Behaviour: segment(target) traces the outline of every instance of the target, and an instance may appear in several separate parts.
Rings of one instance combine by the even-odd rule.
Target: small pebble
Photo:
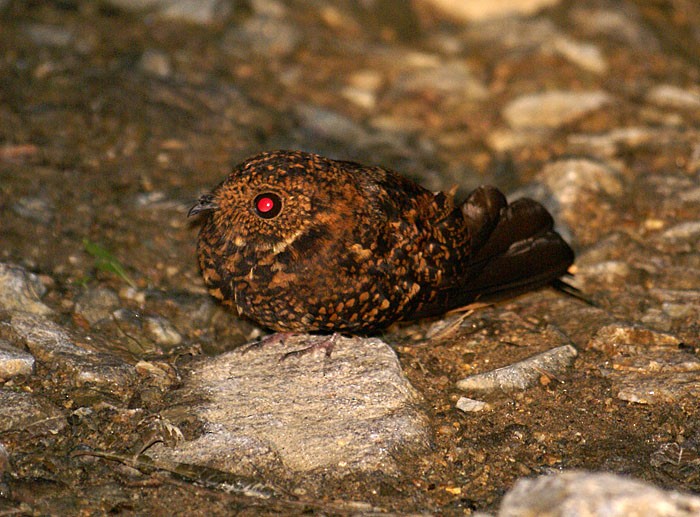
[[[4,444],[0,443],[0,479],[1,481],[6,473],[10,472],[11,468],[10,457],[8,452]]]
[[[29,375],[33,373],[35,361],[32,355],[25,351],[12,345],[7,341],[0,339],[0,382],[3,382],[13,377],[20,375]]]
[[[75,312],[79,314],[92,325],[104,320],[111,319],[114,312],[120,305],[120,301],[118,295],[113,290],[103,287],[89,288],[79,295],[76,300]]]
[[[182,342],[183,338],[171,322],[164,318],[159,316],[150,316],[145,318],[145,329],[149,337],[156,343],[163,346],[170,347],[178,345]]]
[[[73,35],[71,31],[65,27],[56,25],[42,24],[31,24],[26,27],[26,30],[31,39],[36,45],[54,47],[67,47],[73,40]]]
[[[700,91],[694,91],[683,89],[673,85],[657,85],[650,90],[647,96],[650,101],[661,106],[682,109],[700,109]]]
[[[139,62],[139,67],[146,73],[157,77],[164,78],[169,77],[172,73],[172,63],[170,57],[165,53],[161,51],[153,49],[147,49],[143,53]]]
[[[564,36],[562,36],[555,39],[553,43],[554,50],[565,58],[586,70],[598,74],[602,74],[607,70],[608,66],[606,61],[600,50],[596,45],[583,43],[574,40]]]
[[[467,412],[479,412],[492,409],[491,405],[484,401],[478,400],[473,399],[465,397],[460,397],[455,406],[462,411]]]
[[[144,291],[135,288],[130,286],[125,286],[120,289],[118,294],[121,299],[128,301],[133,302],[141,306],[145,305],[146,297]]]
[[[25,270],[25,269],[19,266],[7,263],[0,263],[0,308],[12,311],[21,311],[43,315],[53,313],[51,309],[40,301],[41,297],[45,294],[46,288],[38,276]]]
[[[13,211],[22,217],[29,219],[29,220],[43,224],[48,224],[53,220],[55,207],[47,199],[40,197],[22,197],[15,202],[12,206]]]

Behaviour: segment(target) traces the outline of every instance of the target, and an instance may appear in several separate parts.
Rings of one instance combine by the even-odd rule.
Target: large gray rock
[[[281,474],[326,469],[332,472],[373,471],[394,472],[399,468],[394,459],[397,455],[426,452],[430,442],[426,415],[418,408],[421,398],[403,375],[397,357],[391,348],[379,339],[339,338],[329,358],[321,350],[282,359],[285,353],[307,347],[326,338],[297,335],[283,345],[271,343],[245,351],[238,350],[206,360],[195,367],[177,396],[176,405],[161,414],[175,423],[194,417],[202,423],[202,434],[194,440],[183,442],[173,449],[160,445],[154,447],[156,457],[211,467],[236,474],[249,475],[272,469]]]

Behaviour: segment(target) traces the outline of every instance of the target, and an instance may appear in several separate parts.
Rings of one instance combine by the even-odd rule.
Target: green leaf
[[[125,269],[119,261],[110,251],[98,244],[84,238],[83,241],[84,250],[93,257],[95,267],[100,270],[117,275],[119,277],[132,287],[137,288],[136,283],[130,278]]]

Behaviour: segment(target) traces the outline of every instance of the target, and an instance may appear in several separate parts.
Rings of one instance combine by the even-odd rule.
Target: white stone
[[[497,517],[545,516],[550,517],[627,517],[633,516],[656,517],[697,517],[700,513],[700,497],[673,491],[662,490],[650,484],[613,474],[574,471],[548,476],[542,476],[535,479],[520,479],[503,499]]]
[[[424,2],[433,6],[448,16],[463,22],[486,20],[514,15],[520,15],[525,16],[530,15],[544,8],[558,4],[560,0],[495,0],[485,1],[463,0],[423,0]]]

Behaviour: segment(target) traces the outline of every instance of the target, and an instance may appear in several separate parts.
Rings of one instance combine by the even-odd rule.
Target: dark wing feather
[[[543,206],[531,199],[521,199],[500,208],[495,224],[488,218],[482,219],[489,230],[484,236],[484,227],[477,227],[471,255],[464,267],[460,278],[444,284],[433,293],[429,302],[420,304],[410,318],[426,317],[443,313],[448,310],[464,306],[475,301],[490,301],[507,297],[551,284],[564,275],[574,259],[574,253],[565,241],[553,229],[553,219]],[[479,199],[472,195],[465,201],[465,205]],[[472,207],[468,210],[463,209],[464,214],[479,212]],[[493,200],[494,194],[482,198],[486,200]],[[485,208],[484,213],[490,212]]]

